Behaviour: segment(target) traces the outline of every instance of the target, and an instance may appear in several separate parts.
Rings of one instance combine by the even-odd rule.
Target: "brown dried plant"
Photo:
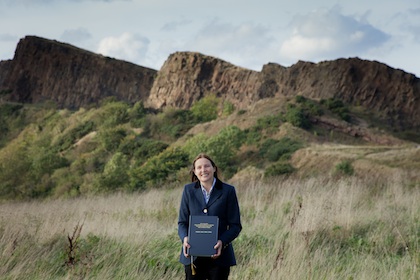
[[[77,224],[74,229],[72,235],[69,234],[67,238],[68,238],[67,255],[66,263],[65,264],[70,267],[72,267],[77,263],[78,259],[77,254],[78,256],[79,245],[78,243],[83,226],[83,224],[77,223]]]

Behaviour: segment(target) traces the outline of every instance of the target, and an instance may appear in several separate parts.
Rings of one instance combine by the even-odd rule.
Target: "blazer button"
[[[203,210],[204,214],[207,214],[208,210],[206,208]]]

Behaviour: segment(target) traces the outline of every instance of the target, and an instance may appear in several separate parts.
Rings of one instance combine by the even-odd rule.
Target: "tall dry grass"
[[[335,179],[330,177],[302,179],[289,179],[267,182],[235,182],[241,208],[243,231],[234,242],[238,263],[231,271],[231,279],[418,279],[420,225],[420,185],[406,182],[403,174],[380,180],[351,178]],[[177,262],[181,247],[177,235],[177,216],[182,187],[154,190],[139,194],[117,194],[109,196],[19,203],[5,202],[0,205],[0,279],[183,279],[182,265]],[[75,258],[73,264],[69,262],[70,252]],[[70,240],[74,243],[71,249]]]

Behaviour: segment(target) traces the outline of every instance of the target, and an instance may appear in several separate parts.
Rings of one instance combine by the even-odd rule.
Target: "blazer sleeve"
[[[178,234],[181,240],[182,243],[183,239],[188,235],[188,229],[189,217],[190,213],[188,203],[189,200],[187,188],[187,184],[184,188],[182,195],[179,213],[178,222]]]
[[[228,194],[227,213],[228,213],[227,218],[227,223],[229,228],[220,236],[220,239],[225,247],[227,245],[230,243],[238,236],[242,229],[240,217],[240,210],[235,188],[231,187]]]

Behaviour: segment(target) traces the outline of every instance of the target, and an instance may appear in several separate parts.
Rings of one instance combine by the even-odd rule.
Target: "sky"
[[[28,35],[32,35],[67,43],[80,48],[154,69],[159,70],[170,54],[180,51],[192,51],[219,58],[241,67],[260,71],[265,63],[275,63],[288,67],[300,60],[314,62],[354,57],[384,63],[393,68],[400,69],[420,77],[420,0],[414,0],[251,0],[65,0],[0,0],[0,60],[12,59],[19,40]]]

